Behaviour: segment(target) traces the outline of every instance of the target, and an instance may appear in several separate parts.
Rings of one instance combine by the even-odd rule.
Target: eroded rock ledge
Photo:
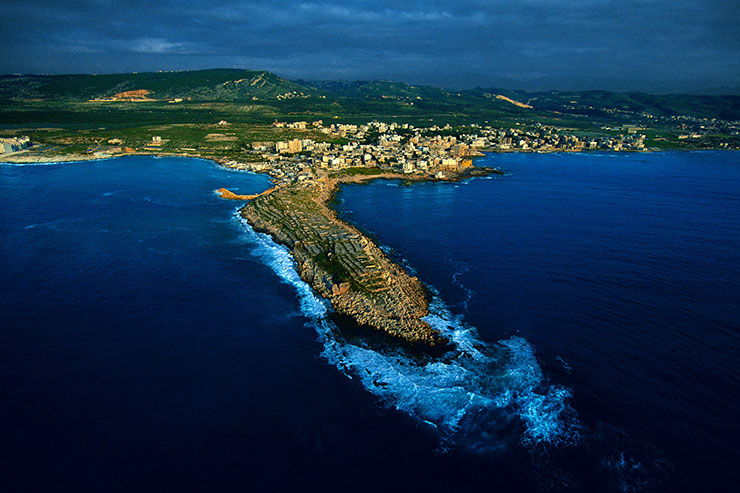
[[[241,209],[240,213],[256,231],[266,233],[289,248],[296,262],[300,276],[325,298],[329,300],[337,313],[351,317],[358,324],[381,332],[415,346],[439,349],[448,345],[448,341],[421,318],[429,314],[429,302],[426,290],[418,278],[408,275],[404,269],[390,260],[374,243],[354,227],[339,219],[334,210],[328,206],[339,184],[350,182],[356,183],[380,178],[410,179],[407,175],[386,174],[366,177],[355,176],[314,182],[310,184],[284,187],[255,198]],[[499,172],[495,170],[477,168],[447,179],[456,180],[469,176]]]

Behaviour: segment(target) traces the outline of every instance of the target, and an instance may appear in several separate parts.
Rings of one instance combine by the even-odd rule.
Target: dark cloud
[[[688,91],[737,86],[740,80],[740,37],[736,33],[740,1],[652,0],[557,0],[472,0],[388,1],[352,0],[339,3],[324,1],[243,1],[155,2],[132,0],[122,3],[102,0],[26,1],[6,0],[0,27],[1,53],[0,72],[34,72],[38,73],[130,71],[236,67],[271,70],[291,78],[393,79],[452,87],[500,85],[530,89],[602,88],[619,90]]]

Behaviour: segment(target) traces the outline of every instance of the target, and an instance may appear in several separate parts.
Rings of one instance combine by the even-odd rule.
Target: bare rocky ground
[[[291,250],[301,278],[308,283],[322,296],[330,301],[334,310],[339,314],[351,317],[359,326],[365,326],[415,346],[437,349],[447,346],[449,342],[423,319],[429,312],[429,300],[424,284],[391,260],[369,239],[353,226],[342,221],[328,205],[340,183],[355,183],[381,178],[409,179],[420,180],[425,178],[388,173],[374,176],[356,176],[317,181],[310,184],[287,186],[256,198],[240,210],[241,214],[256,231],[267,233]],[[477,169],[451,176],[447,180],[458,180],[465,177],[491,173],[497,171]]]

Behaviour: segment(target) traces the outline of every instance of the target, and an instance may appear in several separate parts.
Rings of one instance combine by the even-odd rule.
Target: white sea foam
[[[299,300],[302,312],[312,321],[319,321],[327,315],[327,304],[316,295],[310,286],[301,279],[295,268],[293,259],[287,248],[274,242],[268,235],[255,232],[247,222],[240,216],[236,216],[246,230],[252,247],[252,253],[266,264],[271,267],[282,281],[295,287]]]
[[[428,357],[409,354],[401,349],[380,349],[345,339],[327,317],[330,307],[299,277],[288,249],[273,242],[269,236],[255,232],[241,217],[253,254],[272,268],[282,281],[294,285],[303,312],[315,329],[324,347],[322,356],[348,376],[359,380],[366,389],[378,397],[387,405],[416,418],[437,430],[445,444],[454,444],[487,451],[502,448],[502,434],[509,440],[513,433],[519,442],[526,446],[574,443],[578,438],[578,421],[568,403],[571,394],[567,388],[546,385],[532,346],[524,338],[514,337],[491,344],[482,341],[474,328],[450,312],[438,295],[434,295],[426,321],[452,341],[454,349],[442,357]]]
[[[98,161],[105,161],[114,159],[118,159],[120,157],[102,157],[100,158],[88,159],[82,160],[60,161],[50,161],[28,162],[8,162],[0,161],[0,165],[5,166],[27,167],[28,166],[46,166],[74,164],[79,164],[92,163]]]
[[[460,277],[469,271],[469,267],[461,262],[457,262],[449,258],[445,259],[449,261],[456,267],[452,277],[452,282],[465,293],[465,299],[456,306],[460,306],[465,313],[467,313],[469,309],[469,304],[474,295],[474,291],[465,286],[460,279]]]
[[[28,163],[24,163],[6,162],[0,161],[0,166],[22,167],[33,166],[45,166],[61,164],[58,162],[46,162]]]

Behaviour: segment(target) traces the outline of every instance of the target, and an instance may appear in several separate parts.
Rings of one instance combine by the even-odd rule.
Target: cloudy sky
[[[219,0],[183,1],[35,0],[4,0],[0,25],[0,73],[97,73],[230,67],[269,70],[290,79],[386,79],[456,88],[499,86],[526,89],[591,89],[704,92],[724,88],[740,89],[740,0],[430,0],[424,1],[350,0],[342,2],[269,0],[247,1]]]

